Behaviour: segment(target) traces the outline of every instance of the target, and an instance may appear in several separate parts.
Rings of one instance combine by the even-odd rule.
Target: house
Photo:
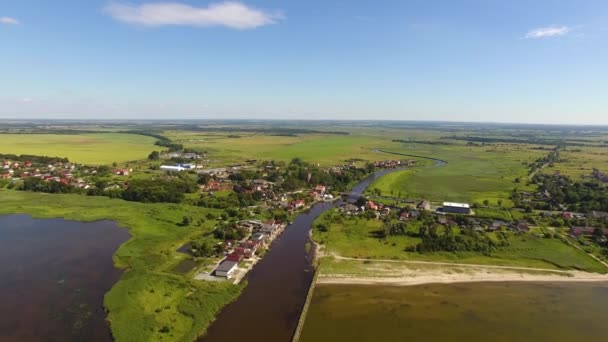
[[[443,212],[446,213],[465,214],[467,215],[471,213],[471,210],[469,204],[465,203],[445,202],[443,204]]]
[[[416,208],[420,210],[430,211],[431,209],[431,203],[425,199],[418,204]]]
[[[353,214],[359,211],[359,208],[355,205],[351,203],[348,203],[341,207],[342,212],[346,213],[347,214]]]
[[[573,219],[573,217],[574,217],[572,213],[568,212],[562,212],[561,216],[562,216],[563,219],[568,220]]]
[[[216,181],[211,180],[207,183],[206,188],[206,190],[209,191],[218,191],[221,189],[221,185],[220,183]]]
[[[366,204],[366,209],[377,211],[379,209],[378,205],[377,205],[372,201],[368,201]]]
[[[405,211],[400,214],[399,219],[401,221],[405,221],[409,220],[409,213]]]
[[[215,275],[219,277],[224,277],[228,279],[232,278],[236,269],[237,269],[238,263],[239,262],[223,260],[216,269],[215,271]]]
[[[578,237],[582,235],[593,235],[596,229],[595,227],[573,227],[571,228],[570,229],[570,235],[573,237]],[[608,236],[608,229],[603,227],[602,232],[604,236]]]
[[[305,206],[306,202],[303,200],[296,200],[291,202],[290,202],[289,206],[292,210],[296,210],[301,208]]]
[[[1,173],[0,178],[4,179],[8,179],[12,178],[11,174],[7,173],[8,174],[2,174]]]
[[[519,232],[527,232],[531,229],[530,228],[526,220],[520,220],[517,222],[516,229]]]
[[[160,170],[171,172],[180,172],[185,170],[188,169],[181,166],[182,165],[175,166],[161,165],[160,168]]]
[[[121,176],[128,176],[130,172],[130,170],[128,169],[118,169],[114,171],[115,174]]]
[[[224,259],[227,261],[239,262],[242,261],[243,257],[243,254],[235,253],[237,252],[233,252],[229,254],[228,254],[226,258]]]
[[[321,185],[317,185],[314,191],[318,194],[322,196],[325,194],[326,188],[325,186]]]
[[[420,212],[416,210],[414,210],[409,213],[410,217],[415,219],[419,217],[420,216]]]
[[[508,226],[507,222],[501,221],[502,220],[497,220],[493,222],[488,229],[488,230],[493,231],[500,230],[503,228]]]

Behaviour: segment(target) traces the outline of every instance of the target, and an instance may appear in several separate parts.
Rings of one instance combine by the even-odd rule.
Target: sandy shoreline
[[[492,273],[484,272],[461,274],[423,274],[398,277],[359,277],[344,275],[320,275],[317,279],[317,284],[349,284],[372,285],[386,285],[407,286],[427,284],[444,284],[457,283],[480,282],[608,282],[608,275],[597,274],[584,272],[573,271],[569,273],[561,275],[553,274],[536,274],[514,273]]]

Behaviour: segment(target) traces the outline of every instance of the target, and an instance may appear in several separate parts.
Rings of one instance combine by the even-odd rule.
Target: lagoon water
[[[437,284],[406,287],[351,285],[320,285],[316,288],[301,338],[301,342],[380,341],[578,341],[608,341],[608,283],[529,283],[513,282],[509,283],[483,283]]]
[[[130,238],[127,230],[118,228],[115,223],[108,221],[86,223],[56,219],[34,219],[25,215],[0,216],[0,341],[112,341],[103,306],[103,295],[120,279],[121,271],[113,266],[112,255],[120,245]]]

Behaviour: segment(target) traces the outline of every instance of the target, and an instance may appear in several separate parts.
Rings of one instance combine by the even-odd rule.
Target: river
[[[128,232],[109,221],[100,221],[88,223],[58,219],[35,219],[25,215],[0,216],[0,324],[0,341],[112,341],[103,306],[104,295],[119,279],[122,272],[114,267],[112,257],[117,248],[130,238]]]
[[[313,252],[307,252],[305,247],[310,238],[309,233],[313,221],[322,213],[337,206],[339,203],[317,203],[309,210],[299,215],[285,231],[281,237],[274,242],[268,253],[247,275],[248,285],[237,300],[225,307],[205,335],[199,340],[209,342],[247,340],[252,341],[281,342],[290,341],[295,330],[314,274],[312,264]],[[377,172],[355,185],[348,196],[348,200],[356,200],[374,179],[399,169],[391,169]]]

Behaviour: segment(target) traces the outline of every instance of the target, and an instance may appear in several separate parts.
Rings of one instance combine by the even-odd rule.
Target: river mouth
[[[100,221],[87,223],[57,219],[35,219],[25,215],[0,216],[0,302],[0,331],[3,341],[113,341],[103,306],[103,297],[121,277],[122,271],[115,268],[112,257],[117,248],[130,238],[128,231],[119,227],[112,221]]]

